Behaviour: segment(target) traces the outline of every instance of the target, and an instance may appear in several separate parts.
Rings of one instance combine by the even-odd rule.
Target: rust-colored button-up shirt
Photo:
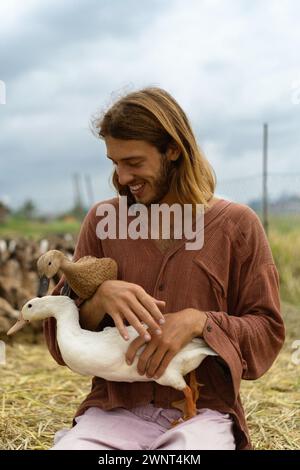
[[[241,379],[253,380],[264,374],[270,367],[281,349],[284,339],[284,327],[280,312],[279,285],[278,275],[264,230],[257,215],[247,206],[220,199],[204,214],[204,246],[199,250],[185,250],[186,239],[176,241],[163,253],[154,241],[149,239],[99,239],[96,234],[96,226],[100,219],[96,214],[97,203],[88,213],[82,225],[77,244],[74,259],[87,255],[114,258],[118,264],[118,279],[138,284],[154,297],[166,301],[165,314],[191,307],[204,311],[208,317],[203,333],[204,340],[218,353],[219,357],[207,357],[196,371],[199,383],[203,384],[197,404],[197,408],[208,408],[231,414],[234,420],[234,431],[237,449],[250,449],[251,445],[239,392]],[[182,399],[182,393],[169,387],[161,386],[154,381],[129,383],[121,382],[110,382],[100,378],[93,378],[91,391],[79,408],[77,415],[82,414],[88,407],[95,406],[107,410],[119,407],[129,408],[153,402],[155,406],[169,408],[172,402]],[[58,363],[64,365],[56,340],[56,323],[54,318],[48,318],[44,324],[47,343],[51,353]],[[99,327],[114,326],[113,321],[109,315],[105,315]],[[59,294],[63,280],[53,291],[54,296]],[[118,209],[118,197],[105,202],[110,202]]]

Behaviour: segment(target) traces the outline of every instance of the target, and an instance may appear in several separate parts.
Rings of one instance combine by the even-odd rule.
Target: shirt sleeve
[[[101,241],[96,234],[96,228],[93,222],[94,218],[94,212],[97,206],[94,206],[87,214],[82,224],[76,245],[73,260],[76,261],[84,256],[95,256],[99,258],[103,257]],[[60,365],[66,365],[64,362],[60,352],[56,337],[56,322],[55,318],[51,317],[44,321],[44,334],[48,348],[55,361]],[[63,275],[59,282],[55,287],[51,294],[52,295],[60,295],[63,286],[65,281],[65,279]],[[73,292],[71,296],[73,298],[78,308],[82,304],[83,300],[75,296]]]
[[[232,307],[233,311],[228,312],[218,311],[206,311],[207,319],[203,333],[203,338],[219,355],[223,363],[229,368],[233,386],[233,394],[232,399],[234,403],[239,393],[241,379],[253,380],[259,378],[269,369],[279,353],[285,339],[285,330],[280,310],[279,277],[264,230],[257,216],[252,215],[250,225],[244,233],[244,242],[249,248],[248,256],[240,266],[239,275],[236,280],[236,285],[230,287],[236,290],[236,302]]]

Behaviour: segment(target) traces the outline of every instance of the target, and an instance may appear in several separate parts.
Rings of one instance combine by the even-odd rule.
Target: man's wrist
[[[208,318],[208,317],[205,312],[197,309],[191,308],[191,312],[193,316],[193,325],[192,329],[194,338],[195,337],[202,337],[203,335],[203,331],[205,327],[206,322]]]

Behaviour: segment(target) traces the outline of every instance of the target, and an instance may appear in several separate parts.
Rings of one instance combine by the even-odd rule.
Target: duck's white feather
[[[110,381],[135,382],[151,381],[155,379],[139,375],[137,368],[138,359],[145,346],[141,347],[131,365],[126,364],[125,355],[129,345],[138,335],[135,329],[131,326],[127,327],[129,341],[124,340],[116,327],[108,327],[99,333],[80,329],[78,309],[72,300],[63,296],[47,296],[42,298],[29,301],[23,308],[25,318],[26,312],[26,305],[30,302],[34,306],[33,302],[49,303],[49,316],[54,316],[57,321],[57,339],[61,354],[65,362],[70,369],[82,375],[97,376]],[[181,350],[177,353],[168,366],[165,372],[156,382],[162,385],[169,386],[181,390],[187,386],[183,377],[191,371],[197,368],[208,355],[217,355],[201,338],[195,338]]]

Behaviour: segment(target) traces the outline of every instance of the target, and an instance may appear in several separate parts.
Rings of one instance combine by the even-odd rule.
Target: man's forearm
[[[105,314],[97,304],[94,297],[87,300],[80,306],[79,312],[80,324],[83,329],[94,331],[97,329]]]

